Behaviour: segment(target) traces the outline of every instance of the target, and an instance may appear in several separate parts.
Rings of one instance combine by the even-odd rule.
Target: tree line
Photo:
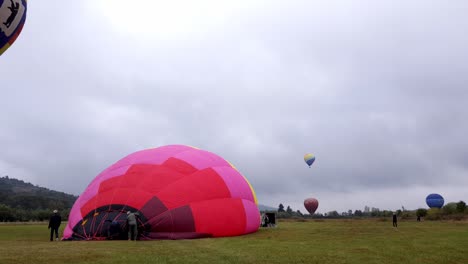
[[[376,218],[391,217],[395,213],[403,219],[410,219],[418,217],[416,216],[424,217],[429,220],[439,220],[450,219],[459,220],[468,218],[468,207],[464,201],[460,201],[458,202],[452,202],[448,203],[441,208],[433,208],[429,209],[421,208],[414,210],[408,210],[403,207],[395,211],[387,210],[381,210],[378,208],[370,208],[367,206],[362,210],[349,210],[345,212],[332,211],[325,213],[318,213],[311,215],[307,213],[303,213],[299,210],[294,210],[288,205],[285,210],[285,207],[281,202],[276,210],[278,218],[329,218],[333,219],[338,218]]]
[[[4,176],[6,177],[0,177],[0,222],[19,221],[43,221],[49,218],[53,210],[58,209],[63,219],[67,220],[69,212],[74,203],[77,198],[77,196],[51,190],[24,182],[24,181]]]

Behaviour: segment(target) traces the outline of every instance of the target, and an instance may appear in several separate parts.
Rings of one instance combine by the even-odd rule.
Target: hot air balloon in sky
[[[442,208],[442,207],[444,204],[444,199],[440,194],[432,193],[434,194],[429,194],[426,198],[426,202],[428,206],[428,207],[433,208]]]
[[[307,164],[309,167],[313,164],[315,160],[315,156],[312,154],[305,154],[304,156],[304,160]]]
[[[123,158],[100,173],[89,185],[76,201],[70,213],[68,224],[64,231],[64,240],[98,240],[107,238],[112,225],[117,225],[116,230],[126,230],[126,213],[130,211],[138,214],[139,239],[181,239],[211,237],[236,236],[255,232],[259,229],[260,217],[255,192],[245,177],[230,163],[214,153],[183,145],[170,145],[157,148],[138,151]],[[122,231],[117,237],[125,239],[127,235]]]
[[[312,215],[314,214],[317,209],[319,204],[317,199],[313,198],[308,198],[304,200],[304,205],[308,212]]]
[[[22,29],[26,19],[27,4],[27,0],[0,0],[0,55],[2,55],[13,43],[19,35]]]

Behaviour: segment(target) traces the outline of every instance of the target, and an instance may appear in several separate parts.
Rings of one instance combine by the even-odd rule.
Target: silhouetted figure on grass
[[[393,227],[397,227],[397,217],[396,213],[393,213]]]
[[[48,227],[50,230],[50,241],[53,241],[54,233],[57,241],[59,240],[58,235],[58,231],[61,224],[61,216],[59,215],[57,210],[54,210],[49,220],[49,224]]]

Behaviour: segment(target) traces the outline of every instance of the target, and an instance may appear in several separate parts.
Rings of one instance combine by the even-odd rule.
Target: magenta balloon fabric
[[[260,216],[254,190],[245,177],[230,163],[214,153],[184,145],[169,145],[157,148],[138,151],[123,158],[97,175],[76,201],[71,211],[68,224],[64,231],[64,240],[93,240],[108,239],[110,231],[115,224],[116,230],[126,230],[126,212],[137,212],[139,216],[138,233],[139,239],[177,239],[232,236],[241,235],[258,231]],[[125,232],[121,231],[117,233],[118,239],[125,239]]]

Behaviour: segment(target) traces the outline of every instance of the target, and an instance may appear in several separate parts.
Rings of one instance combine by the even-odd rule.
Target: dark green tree
[[[457,212],[463,213],[465,211],[466,207],[466,203],[464,201],[460,201],[456,204],[456,208]]]
[[[12,210],[9,206],[2,204],[0,204],[0,222],[13,221],[14,219]]]
[[[340,215],[335,209],[334,211],[328,212],[327,216],[328,214],[328,218],[329,217],[335,218],[340,216]]]
[[[427,209],[422,208],[418,208],[420,209],[417,209],[416,214],[417,216],[424,217],[427,215]]]
[[[442,207],[442,210],[443,214],[448,215],[457,213],[457,204],[453,202],[449,203],[448,203]]]
[[[292,214],[293,210],[291,209],[289,205],[288,204],[286,211],[288,214]]]
[[[356,216],[360,216],[358,217],[363,216],[363,212],[360,210],[355,210],[354,215]]]
[[[285,212],[284,207],[285,206],[281,203],[280,203],[278,208],[278,212]]]

